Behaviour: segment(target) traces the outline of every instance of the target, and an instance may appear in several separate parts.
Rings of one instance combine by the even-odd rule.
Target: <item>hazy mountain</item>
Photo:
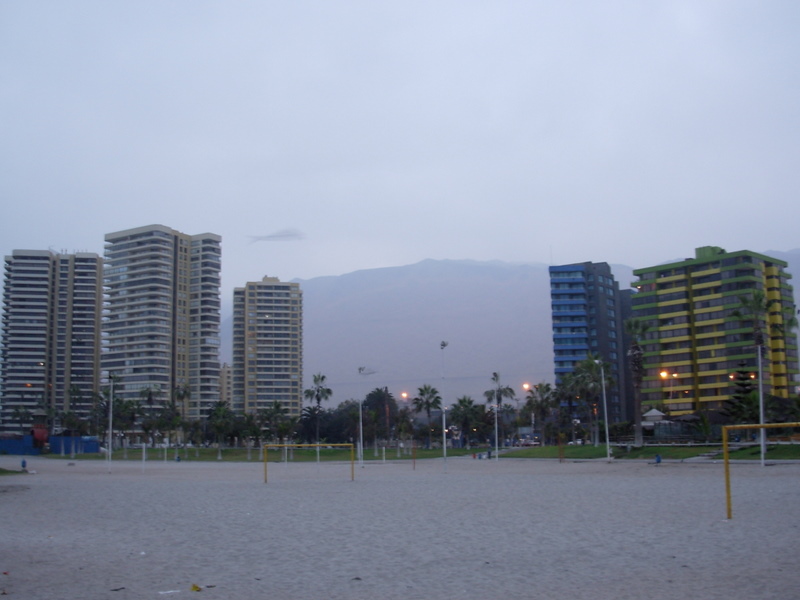
[[[553,381],[552,342],[548,266],[543,264],[518,265],[499,262],[481,262],[462,260],[427,260],[413,265],[360,271],[338,276],[300,281],[304,296],[304,358],[306,383],[318,371],[327,375],[336,402],[364,395],[373,388],[386,386],[398,396],[403,390],[411,394],[428,382],[445,394],[448,404],[465,394],[482,401],[482,392],[490,387],[492,371],[498,371],[503,382],[521,391],[522,382]],[[632,281],[630,267],[613,267],[624,288]],[[223,340],[230,340],[230,319],[225,319]],[[359,375],[359,367],[365,367],[365,373],[375,373]],[[440,342],[449,342],[442,352]]]
[[[442,390],[448,404],[465,394],[482,401],[482,392],[490,387],[491,372],[498,371],[503,382],[520,390],[522,382],[553,381],[553,362],[548,267],[544,264],[516,264],[462,260],[427,260],[413,265],[359,271],[339,276],[300,280],[304,296],[304,345],[306,386],[314,373],[325,373],[334,393],[334,402],[362,396],[376,387],[386,386],[398,397],[403,390],[412,395],[421,384],[429,383]],[[621,289],[627,289],[634,279],[631,266],[611,265]],[[786,261],[791,265],[800,261],[800,248],[789,252],[769,251],[762,253]],[[224,360],[230,362],[231,317],[223,319]],[[443,352],[439,347],[442,341],[449,342]],[[359,375],[359,367],[372,374]]]

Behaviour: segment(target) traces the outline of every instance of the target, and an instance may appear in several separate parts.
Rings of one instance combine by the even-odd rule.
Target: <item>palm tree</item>
[[[781,305],[777,299],[768,299],[763,290],[755,289],[748,295],[742,295],[738,297],[740,306],[730,314],[743,323],[752,323],[753,337],[753,343],[757,351],[759,424],[763,425],[765,421],[763,382],[763,355],[765,340],[764,323],[773,309],[773,305]],[[760,433],[761,462],[763,467],[766,453],[766,438],[765,429],[761,428]],[[791,328],[796,325],[796,319],[793,314],[787,315],[786,324]],[[784,327],[783,323],[774,323],[770,326],[770,330],[783,331]]]
[[[273,438],[277,438],[278,427],[285,419],[289,411],[282,403],[276,400],[272,405],[258,411],[259,419],[262,428],[266,429]]]
[[[288,417],[281,420],[277,425],[277,432],[279,439],[284,443],[289,443],[288,441],[291,437],[298,423],[298,417]]]
[[[65,411],[62,416],[62,420],[65,427],[70,432],[71,444],[70,458],[75,458],[75,437],[83,434],[84,432],[85,423],[77,413],[73,411]],[[62,452],[63,450],[63,440],[62,442]]]
[[[413,438],[414,429],[413,414],[408,406],[404,406],[398,410],[396,420],[396,430],[398,439],[405,439],[409,440]]]
[[[427,418],[427,423],[428,437],[427,448],[431,448],[431,411],[440,409],[442,400],[437,389],[427,383],[418,389],[417,396],[412,400],[414,409],[417,413],[425,411]]]
[[[493,372],[492,375],[491,380],[494,385],[492,389],[486,390],[484,394],[487,404],[492,404],[496,405],[496,415],[499,416],[502,404],[504,398],[513,399],[516,397],[515,392],[510,386],[503,385],[500,381],[500,377],[497,372]],[[501,422],[501,437],[504,437],[503,428]]]
[[[232,424],[234,416],[233,412],[226,401],[217,401],[211,407],[207,419],[210,426],[215,433],[218,445],[218,453],[217,460],[222,460],[222,452],[221,454],[222,443]]]
[[[634,318],[625,321],[625,333],[630,337],[630,345],[627,353],[634,391],[634,401],[633,405],[634,419],[634,446],[639,447],[643,446],[641,388],[645,373],[644,360],[643,356],[644,352],[640,344],[651,327],[645,320]]]
[[[542,382],[529,388],[527,392],[527,396],[524,408],[532,417],[532,429],[537,421],[542,427],[542,445],[545,445],[544,427],[543,426],[549,414],[557,405],[553,388],[550,383]],[[532,431],[532,437],[534,432]]]
[[[185,446],[185,431],[186,411],[186,407],[191,397],[191,389],[189,385],[185,383],[180,384],[174,389],[173,394],[174,400],[178,403],[179,407],[181,438],[181,443]],[[176,458],[177,456],[177,443],[176,445]]]
[[[611,370],[608,364],[600,360],[598,355],[589,353],[588,357],[577,364],[574,371],[577,386],[586,406],[592,426],[592,433],[594,446],[599,446],[599,419],[596,410],[604,388],[611,384],[609,374]],[[603,382],[602,374],[606,374]],[[608,422],[604,425],[608,428]]]
[[[321,401],[326,400],[332,396],[332,390],[326,386],[326,376],[320,373],[313,375],[313,384],[311,388],[305,390],[304,393],[305,398],[316,402],[316,443],[319,444],[319,417],[321,410]]]
[[[140,424],[145,436],[145,445],[152,432],[155,433],[158,427],[158,419],[154,412],[155,410],[156,398],[160,391],[157,387],[144,387],[140,392],[141,404],[147,409],[143,411],[143,417]]]
[[[470,449],[470,439],[474,426],[480,419],[480,408],[470,396],[462,396],[456,400],[456,403],[452,405],[451,414],[451,421],[458,425],[461,433],[462,443],[466,438],[466,448]]]

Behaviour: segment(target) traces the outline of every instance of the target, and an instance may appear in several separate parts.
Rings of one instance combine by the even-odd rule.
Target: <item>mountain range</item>
[[[386,387],[399,399],[404,391],[412,398],[420,386],[430,383],[440,391],[447,406],[464,394],[483,402],[483,391],[490,389],[492,372],[500,373],[501,382],[514,388],[520,400],[524,396],[521,384],[554,381],[548,264],[514,264],[497,261],[483,262],[468,260],[426,260],[412,265],[364,270],[341,275],[300,280],[304,301],[304,388],[309,386],[314,373],[324,373],[333,392],[332,404],[353,398],[362,398],[375,387]],[[621,289],[627,289],[634,280],[631,266],[610,265]],[[793,263],[800,261],[800,249],[789,252],[767,251],[766,255]],[[230,353],[231,316],[223,320],[223,345]]]

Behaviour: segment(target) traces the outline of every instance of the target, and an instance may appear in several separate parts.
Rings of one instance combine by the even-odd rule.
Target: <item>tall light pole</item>
[[[447,470],[447,453],[446,422],[446,409],[443,405],[442,410],[442,429],[443,449],[444,469],[445,473]]]
[[[359,460],[361,468],[364,468],[363,455],[363,424],[362,411],[363,401],[359,401]]]
[[[530,437],[531,445],[535,445],[535,406],[532,396],[531,399],[531,433]],[[531,386],[528,382],[522,384],[522,386],[526,394],[530,392]]]
[[[108,429],[108,471],[111,472],[111,468],[113,445],[113,412],[114,390],[114,381],[113,377],[109,372],[109,406]]]
[[[762,426],[759,431],[760,435],[760,462],[762,467],[765,466],[766,440],[765,433],[765,429],[763,426],[765,422],[764,404],[762,375],[762,348],[761,344],[757,344],[758,376],[759,417],[759,424]]]
[[[605,426],[605,439],[607,458],[609,463],[611,460],[609,434],[609,425],[607,407],[606,385],[604,371],[604,366],[601,360],[595,360],[595,363],[600,366],[601,376],[602,392]]]
[[[494,404],[494,424],[495,446],[495,461],[499,460],[499,449],[498,426],[498,418],[499,404]]]

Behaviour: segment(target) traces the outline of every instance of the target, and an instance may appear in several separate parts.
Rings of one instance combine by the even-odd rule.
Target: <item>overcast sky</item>
[[[0,239],[4,255],[18,248],[103,251],[103,234],[157,222],[187,233],[215,232],[223,236],[223,292],[267,274],[290,280],[443,258],[558,263],[592,260],[642,267],[692,255],[696,246],[717,245],[730,250],[790,250],[799,246],[800,212],[800,4],[796,1],[581,2],[427,1],[114,1],[0,2]],[[290,229],[303,233],[299,241],[251,242],[250,238]]]

